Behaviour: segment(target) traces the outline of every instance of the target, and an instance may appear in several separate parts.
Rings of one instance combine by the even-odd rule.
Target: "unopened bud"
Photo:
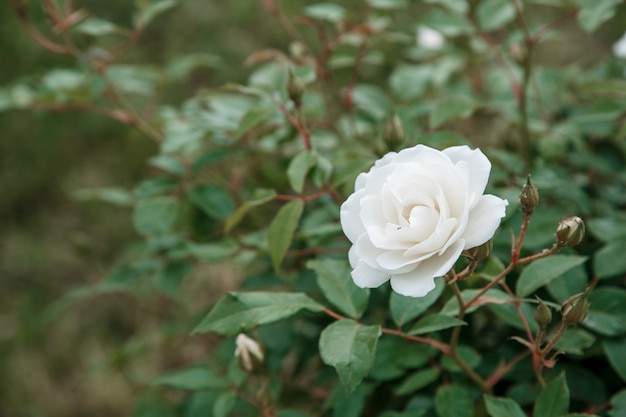
[[[527,178],[527,182],[523,187],[520,194],[519,198],[522,210],[525,215],[530,215],[533,213],[539,202],[539,194],[536,188],[532,184],[530,180],[530,173]]]
[[[288,80],[287,91],[289,99],[293,101],[296,106],[300,106],[302,102],[302,97],[305,91],[305,85],[302,79],[290,71]]]
[[[589,308],[589,302],[586,293],[582,292],[569,297],[562,303],[561,314],[566,324],[571,325],[581,323],[587,316]]]
[[[258,369],[264,363],[264,353],[259,343],[253,339],[242,333],[240,333],[236,339],[236,343],[235,356],[241,368],[247,372],[251,372]]]
[[[561,221],[557,227],[556,234],[559,247],[560,246],[576,246],[583,240],[585,232],[585,226],[583,220],[579,217],[575,216],[571,216]]]
[[[481,245],[464,251],[464,256],[471,258],[475,260],[479,260],[487,258],[491,253],[493,246],[493,239],[490,240]]]
[[[534,318],[539,327],[543,329],[551,322],[552,318],[552,313],[551,308],[547,306],[543,300],[538,297],[536,297],[539,303],[534,312]]]
[[[386,119],[384,124],[383,133],[383,137],[386,142],[391,145],[395,145],[399,144],[403,142],[405,138],[405,131],[402,123],[398,115],[394,114]]]

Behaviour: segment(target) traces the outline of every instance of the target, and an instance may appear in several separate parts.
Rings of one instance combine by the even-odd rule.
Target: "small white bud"
[[[250,372],[258,369],[264,360],[264,353],[259,343],[255,340],[240,332],[236,339],[236,343],[235,356],[241,368],[246,371]]]

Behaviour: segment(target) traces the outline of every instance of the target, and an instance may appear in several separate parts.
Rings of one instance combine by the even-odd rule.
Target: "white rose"
[[[376,288],[390,279],[393,291],[406,296],[422,297],[435,287],[434,278],[445,274],[451,269],[463,250],[478,246],[491,239],[505,214],[506,200],[484,193],[491,168],[490,162],[480,150],[462,146],[451,147],[441,151],[422,145],[418,145],[398,152],[391,152],[376,162],[369,172],[360,174],[356,180],[354,193],[342,204],[340,213],[342,228],[353,245],[349,252],[353,281],[360,287]]]
[[[422,26],[418,26],[416,33],[416,41],[417,45],[423,48],[432,50],[436,50],[441,49],[444,45],[445,39],[441,33],[435,30],[428,27]]]

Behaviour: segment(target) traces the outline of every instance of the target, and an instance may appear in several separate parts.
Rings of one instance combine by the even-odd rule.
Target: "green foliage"
[[[15,334],[37,347],[29,320],[42,321],[46,339],[67,333],[62,320],[74,310],[81,330],[107,314],[117,314],[101,340],[120,340],[94,368],[103,374],[126,375],[135,391],[135,416],[246,416],[250,415],[366,417],[576,416],[591,409],[612,417],[625,414],[626,296],[626,214],[624,59],[606,48],[623,30],[624,3],[617,0],[478,0],[280,2],[271,0],[229,7],[228,18],[217,4],[172,0],[138,0],[127,8],[86,4],[84,10],[67,10],[50,1],[41,12],[16,10],[36,43],[60,58],[32,76],[24,74],[0,86],[0,111],[19,116],[18,130],[31,124],[29,111],[89,112],[119,124],[130,144],[142,136],[152,141],[140,167],[118,184],[112,179],[125,171],[125,163],[103,163],[112,174],[90,173],[80,164],[83,149],[72,156],[78,171],[52,178],[71,194],[71,207],[107,204],[119,209],[79,223],[61,209],[54,213],[63,228],[53,232],[83,254],[82,263],[69,260],[66,275],[73,277],[83,264],[98,264],[98,272],[89,274],[41,314],[40,300],[16,302],[0,352]],[[386,243],[351,242],[373,258],[357,260],[342,232],[343,215],[342,205],[354,189],[355,179],[385,154],[420,144],[440,149],[461,145],[481,148],[493,164],[486,192],[510,201],[489,257],[476,261],[467,251],[424,298],[400,296],[387,283],[375,289],[357,287],[352,268],[372,268]],[[10,265],[0,271],[18,282],[31,275],[13,257],[31,265],[42,261],[33,245],[6,245]],[[561,247],[554,236],[560,221],[573,214],[583,218],[589,234],[576,247]],[[0,174],[5,200],[17,199],[4,218],[16,219],[10,230],[20,240],[21,211],[37,194],[17,198]],[[517,196],[528,172],[540,193],[540,205],[522,213]],[[107,249],[107,259],[96,259],[94,248],[108,228],[124,231],[125,237]],[[19,164],[30,167],[32,155],[72,148],[47,144],[42,136]],[[86,223],[104,230],[83,238],[65,232],[82,228]],[[536,322],[537,296],[543,299],[552,316]],[[457,209],[441,200],[426,205],[444,216]],[[10,151],[17,143],[0,147],[0,165],[13,164]],[[0,371],[12,378],[19,374],[9,359],[0,361]],[[186,44],[189,34],[203,27],[200,44]],[[218,29],[204,21],[215,14],[226,22]],[[106,218],[126,218],[126,223],[109,228]],[[240,45],[239,29],[255,27]],[[249,16],[245,25],[229,22],[239,14]],[[19,415],[15,411],[0,404],[0,414]],[[477,196],[473,188],[466,201],[472,208]],[[478,168],[461,161],[457,166],[470,172]],[[49,257],[62,263],[67,249]],[[31,184],[25,175],[17,175],[25,190]],[[53,415],[34,408],[21,414]],[[13,384],[0,379],[0,394]],[[469,184],[455,177],[454,190]],[[121,160],[123,149],[105,160]],[[48,163],[32,162],[32,173]],[[403,201],[408,212],[419,202]],[[80,355],[91,367],[92,356]],[[102,313],[99,305],[115,306]]]

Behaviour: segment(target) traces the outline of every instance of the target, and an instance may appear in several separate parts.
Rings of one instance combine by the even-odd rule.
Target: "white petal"
[[[488,181],[489,175],[491,168],[491,164],[487,157],[478,149],[471,150],[468,146],[454,146],[441,151],[448,156],[457,167],[458,170],[467,172],[469,188],[468,194],[474,193],[477,196],[483,194]]]
[[[357,265],[354,269],[351,274],[352,278],[356,285],[362,288],[374,288],[379,286],[389,280],[389,274],[380,271],[370,267],[365,262],[361,261]]]
[[[366,232],[361,220],[360,211],[360,201],[363,194],[360,192],[356,192],[350,196],[341,206],[340,213],[340,221],[344,233],[352,243],[355,243],[359,236]]]
[[[395,274],[391,276],[391,285],[393,290],[402,295],[413,297],[423,297],[435,287],[434,278],[446,274],[453,266],[456,261],[459,257],[464,246],[464,241],[460,240],[450,247],[443,255],[439,256],[435,255],[419,263],[413,271],[403,274]]]
[[[468,223],[463,234],[463,238],[466,242],[465,249],[469,249],[480,245],[488,241],[494,234],[500,223],[501,219],[505,214],[505,208],[508,204],[508,201],[499,198],[493,195],[488,194],[481,197],[474,208],[470,211],[469,216]]]

